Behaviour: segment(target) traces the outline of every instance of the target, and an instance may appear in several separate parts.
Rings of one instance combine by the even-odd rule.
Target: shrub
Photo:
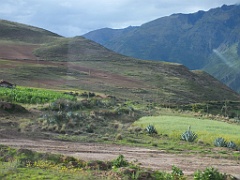
[[[194,173],[194,180],[226,180],[227,178],[226,174],[223,174],[218,171],[218,170],[211,167],[212,168],[206,168],[203,172],[199,171],[199,170]]]
[[[117,140],[122,140],[123,138],[121,134],[117,134],[116,139]]]
[[[91,133],[95,132],[94,131],[94,126],[92,124],[88,124],[90,125],[87,125],[86,130],[86,132]]]
[[[215,139],[214,144],[215,146],[220,147],[227,147],[227,143],[224,138],[220,137],[220,138]]]
[[[175,166],[172,166],[172,175],[175,177],[180,177],[184,175],[183,171],[179,168]]]
[[[119,155],[117,159],[113,160],[112,163],[113,167],[117,168],[124,167],[128,166],[129,165],[128,161],[125,160],[123,155]]]
[[[134,131],[136,135],[137,137],[138,135],[142,130],[143,129],[139,127],[135,127],[134,130]]]
[[[164,179],[169,180],[173,180],[172,175],[166,172],[155,171],[152,176],[155,178],[153,179],[166,180]]]
[[[184,132],[181,136],[181,140],[188,141],[188,142],[192,142],[196,140],[197,138],[197,134],[192,131],[191,132],[191,127],[189,126],[188,130]]]
[[[164,179],[169,180],[186,180],[186,177],[184,177],[184,174],[181,169],[175,166],[172,166],[172,171],[171,173],[163,172],[156,171],[151,175],[155,178],[154,179],[166,180]]]
[[[150,135],[157,134],[157,131],[153,125],[148,125],[146,128],[147,133]]]
[[[92,161],[87,162],[87,165],[88,169],[93,170],[107,170],[112,167],[110,166],[109,165],[107,162],[100,161],[98,160],[94,160]]]

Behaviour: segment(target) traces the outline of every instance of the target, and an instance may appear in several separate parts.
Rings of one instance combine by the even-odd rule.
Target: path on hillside
[[[163,151],[158,150],[154,150],[146,148],[132,147],[116,145],[111,145],[92,143],[82,143],[61,141],[49,140],[40,140],[18,139],[4,139],[0,139],[0,144],[2,144],[17,148],[23,148],[41,152],[46,152],[57,153],[65,155],[73,156],[85,160],[111,160],[116,158],[120,154],[124,155],[128,161],[136,161],[144,167],[164,171],[170,171],[172,166],[175,165],[181,169],[187,175],[191,174],[198,169],[203,170],[207,167],[212,167],[216,168],[221,172],[227,173],[239,178],[240,180],[240,161],[235,160],[231,160],[220,158],[215,158],[205,157],[198,155],[170,154]]]

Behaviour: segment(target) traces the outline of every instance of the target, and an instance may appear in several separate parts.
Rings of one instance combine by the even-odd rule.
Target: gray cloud
[[[131,25],[134,26],[142,24],[160,17],[170,15],[174,13],[191,13],[200,10],[206,10],[227,4],[227,5],[240,3],[240,0],[217,0],[213,1],[205,0],[180,0],[149,0],[147,1],[131,0],[56,0],[0,0],[1,5],[0,14],[0,18],[23,23],[44,28],[64,36],[72,36],[81,35],[90,31],[93,30],[106,27],[115,28],[123,28]]]

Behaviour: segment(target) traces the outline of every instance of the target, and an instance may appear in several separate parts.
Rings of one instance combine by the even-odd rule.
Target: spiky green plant
[[[129,164],[130,163],[126,160],[125,160],[124,156],[120,154],[117,158],[118,159],[113,160],[112,163],[113,167],[117,168],[124,167],[128,166]]]
[[[236,149],[237,147],[237,145],[233,142],[231,141],[227,143],[227,147],[232,149]]]
[[[215,138],[214,144],[215,146],[220,147],[227,147],[227,143],[224,138],[220,137],[216,139]]]
[[[147,133],[150,135],[157,134],[157,130],[155,129],[154,125],[148,125],[146,128]]]
[[[191,126],[189,126],[188,130],[184,132],[181,136],[181,140],[188,141],[188,142],[192,142],[196,140],[197,138],[197,134],[195,132],[191,131]]]

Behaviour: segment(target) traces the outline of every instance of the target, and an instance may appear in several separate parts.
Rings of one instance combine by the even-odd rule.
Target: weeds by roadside
[[[29,150],[25,149],[21,149],[17,150],[1,145],[0,148],[0,156],[1,154],[0,165],[1,169],[0,174],[0,179],[25,179],[26,177],[34,179],[37,178],[54,179],[58,178],[63,179],[97,179],[119,179],[140,180],[152,180],[156,179],[165,180],[186,180],[187,178],[181,169],[173,165],[172,168],[172,172],[155,171],[147,169],[141,167],[137,164],[133,162],[128,162],[123,155],[120,155],[115,159],[111,161],[91,161],[87,162],[71,157],[60,155],[45,153],[39,153]],[[225,180],[230,177],[225,174],[219,173],[218,170],[211,168],[207,168],[203,171],[195,171],[194,176],[195,180],[208,180],[204,177],[211,177],[209,180]]]

